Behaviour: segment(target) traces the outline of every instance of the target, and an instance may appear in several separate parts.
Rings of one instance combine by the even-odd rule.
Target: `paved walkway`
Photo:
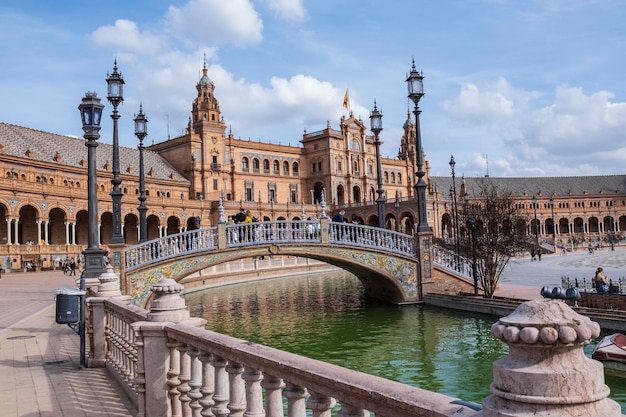
[[[0,417],[85,417],[90,416],[123,417],[136,415],[136,411],[121,389],[109,378],[105,369],[80,368],[79,336],[68,326],[55,323],[55,308],[54,289],[75,288],[74,277],[64,276],[62,272],[3,273],[0,282],[0,376]]]
[[[597,251],[593,254],[589,254],[587,250],[582,250],[564,255],[557,254],[549,255],[543,255],[541,261],[531,261],[529,256],[522,258],[515,258],[510,261],[502,275],[499,282],[499,288],[496,295],[526,299],[540,299],[540,291],[543,286],[561,286],[561,278],[565,277],[591,280],[594,276],[596,268],[600,266],[612,279],[626,278],[626,247],[616,246],[614,251],[606,250]]]
[[[0,417],[61,417],[96,416],[119,417],[134,416],[136,411],[121,389],[110,379],[104,369],[80,369],[79,337],[72,329],[65,325],[56,324],[54,320],[55,312],[54,289],[75,288],[74,277],[65,276],[61,271],[50,272],[3,274],[0,280],[0,406]],[[541,287],[545,285],[560,285],[562,276],[592,278],[596,266],[602,266],[613,278],[626,277],[626,248],[617,248],[614,252],[602,251],[592,255],[583,251],[565,256],[555,255],[544,255],[541,262],[531,262],[529,258],[512,260],[503,275],[497,295],[538,300]]]

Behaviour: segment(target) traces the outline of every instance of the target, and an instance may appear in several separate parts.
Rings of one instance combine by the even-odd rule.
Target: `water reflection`
[[[489,387],[492,381],[492,362],[508,354],[508,347],[491,336],[491,325],[498,319],[493,316],[472,314],[429,306],[391,306],[365,297],[362,285],[351,274],[336,274],[311,275],[226,286],[185,295],[192,315],[207,318],[207,328],[218,332],[415,386],[479,403],[490,394]],[[607,384],[613,389],[612,397],[626,408],[626,386],[624,379],[607,377]]]

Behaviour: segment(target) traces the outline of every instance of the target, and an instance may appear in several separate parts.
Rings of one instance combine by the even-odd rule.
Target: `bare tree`
[[[479,184],[479,195],[473,195],[465,205],[463,212],[467,232],[462,249],[464,255],[471,259],[475,259],[475,270],[478,281],[484,289],[485,298],[492,298],[501,274],[512,257],[519,251],[526,251],[532,244],[523,227],[518,227],[527,223],[526,213],[516,207],[511,192],[499,189],[489,178],[483,178]]]

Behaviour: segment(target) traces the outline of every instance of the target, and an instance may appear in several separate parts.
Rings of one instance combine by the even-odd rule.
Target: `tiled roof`
[[[59,154],[61,158],[59,165],[73,167],[81,167],[80,162],[87,159],[87,150],[84,139],[61,135],[0,122],[0,143],[3,147],[3,153],[7,155],[25,158],[28,151],[32,152],[31,159],[48,163],[54,163],[55,155]],[[154,178],[188,182],[173,166],[155,152],[144,150],[144,169],[147,176],[151,169],[154,170]],[[127,174],[127,167],[132,167],[132,175],[139,176],[139,149],[120,146],[119,161],[121,174]],[[96,153],[96,170],[101,171],[107,162],[112,166],[112,145],[100,141]]]
[[[609,175],[605,176],[546,177],[464,177],[469,196],[479,195],[482,182],[486,180],[494,183],[499,190],[511,192],[515,196],[521,197],[526,196],[565,196],[570,195],[574,196],[608,194],[626,194],[626,175]],[[442,195],[448,195],[452,182],[452,177],[430,177],[430,181]],[[457,177],[455,181],[457,192],[459,194],[463,178]]]

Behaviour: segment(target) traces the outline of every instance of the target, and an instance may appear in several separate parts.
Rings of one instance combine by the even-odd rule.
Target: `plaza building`
[[[152,239],[188,230],[217,225],[222,207],[228,217],[244,208],[261,221],[292,220],[330,216],[340,208],[345,209],[349,218],[367,225],[378,225],[377,197],[378,183],[375,137],[368,135],[367,123],[351,114],[341,118],[336,128],[329,122],[320,130],[303,134],[298,147],[235,137],[225,121],[205,63],[202,76],[196,85],[197,95],[192,101],[190,118],[184,134],[149,145],[144,152],[145,184],[147,212],[147,238]],[[22,270],[27,264],[39,268],[52,268],[70,257],[78,260],[88,244],[87,151],[84,140],[0,122],[0,220],[0,260],[2,269]],[[520,209],[528,214],[527,220],[517,225],[518,232],[548,240],[598,242],[613,239],[617,244],[626,230],[626,175],[544,178],[489,178],[500,189],[511,193]],[[380,158],[386,228],[413,234],[418,217],[415,193],[417,148],[415,124],[408,113],[396,158]],[[469,199],[478,196],[483,177],[471,178],[431,177],[429,165],[423,153],[427,198],[427,220],[436,237],[451,237],[465,233],[461,216],[466,194]],[[119,154],[122,197],[122,232],[127,246],[139,241],[139,149],[122,147]],[[96,150],[99,245],[106,250],[113,232],[112,188],[112,144],[100,143]],[[455,199],[449,190],[457,190]]]

